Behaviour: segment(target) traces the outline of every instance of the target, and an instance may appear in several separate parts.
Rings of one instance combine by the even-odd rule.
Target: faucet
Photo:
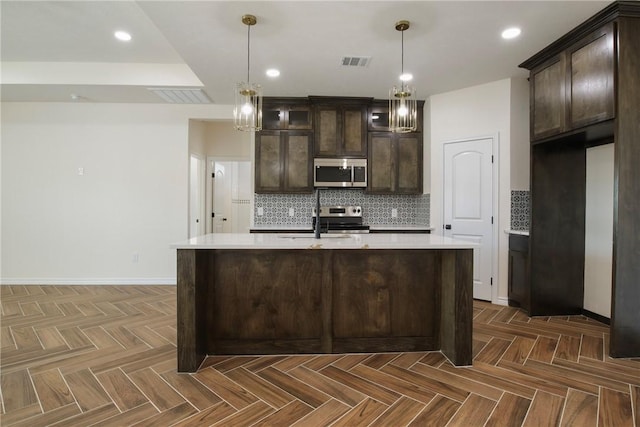
[[[316,188],[316,198],[315,219],[315,231],[314,229],[315,235],[315,239],[320,239],[320,188]]]

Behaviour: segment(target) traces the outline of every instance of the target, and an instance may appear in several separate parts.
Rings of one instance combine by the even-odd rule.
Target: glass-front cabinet
[[[267,130],[308,130],[312,129],[312,116],[309,104],[306,99],[269,98],[265,98],[263,104],[263,128]]]

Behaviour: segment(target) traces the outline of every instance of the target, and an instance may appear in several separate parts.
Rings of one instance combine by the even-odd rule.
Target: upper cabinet
[[[368,127],[369,131],[390,131],[389,126],[389,105],[388,101],[374,101],[369,110],[368,119]]]
[[[313,137],[311,131],[275,131],[267,130],[256,133],[255,170],[255,193],[309,193],[313,192],[312,169],[312,143]]]
[[[270,130],[312,130],[312,114],[307,98],[270,98],[264,98],[263,107],[263,129]]]
[[[570,68],[569,117],[569,125],[573,129],[588,125],[597,122],[614,118],[614,32],[613,23],[609,23],[601,29],[592,34],[567,50],[568,64]]]
[[[557,54],[531,69],[531,136],[533,140],[540,140],[614,118],[614,23],[608,23]]]
[[[423,147],[422,120],[424,101],[418,102],[418,131],[409,133],[394,133],[390,131],[388,121],[388,101],[368,98],[318,97],[300,98],[284,98],[270,97],[263,101],[263,130],[255,134],[255,193],[309,193],[313,191],[313,158],[359,158],[368,159],[368,186],[366,192],[372,194],[421,194],[423,190]]]
[[[314,134],[315,139],[314,150],[315,157],[362,158],[367,158],[367,113],[371,98],[342,98],[320,97],[310,97],[314,118]]]
[[[555,57],[546,64],[531,72],[531,130],[533,138],[542,138],[564,132],[566,127],[565,122],[566,96],[565,91],[566,69],[566,64],[565,55],[563,54]]]
[[[423,147],[422,134],[415,133],[369,132],[368,179],[367,193],[380,194],[421,194],[423,187]]]
[[[368,182],[367,193],[374,194],[421,194],[423,190],[423,149],[422,118],[424,106],[424,102],[418,102],[418,131],[408,133],[395,133],[390,131],[388,116],[388,103],[384,101],[374,101],[370,108],[368,116]]]

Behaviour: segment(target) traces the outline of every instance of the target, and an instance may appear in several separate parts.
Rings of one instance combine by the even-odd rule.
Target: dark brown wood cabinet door
[[[369,140],[368,177],[368,186],[367,191],[371,193],[390,193],[393,189],[394,185],[393,164],[393,138],[391,133],[369,133]]]
[[[508,297],[509,305],[521,307],[529,312],[529,301],[528,297],[529,293],[528,266],[528,236],[509,235],[509,254],[508,277]]]
[[[281,131],[262,131],[256,134],[256,155],[255,192],[260,193],[277,192],[282,190],[283,186],[282,177],[282,162]]]
[[[322,321],[318,311],[321,305],[322,267],[322,258],[301,250],[253,251],[249,250],[229,251],[216,251],[210,260],[213,279],[208,283],[211,303],[209,310],[208,332],[210,341],[223,340],[229,343],[242,339],[265,340],[281,339],[287,340],[319,338],[322,331]],[[210,348],[215,344],[209,344]]]
[[[263,113],[262,128],[266,130],[278,130],[284,128],[285,121],[283,120],[284,116],[284,112],[280,106],[270,105],[265,105],[263,108]]]
[[[291,131],[286,133],[285,146],[285,173],[284,190],[287,192],[313,192],[312,171],[312,158],[311,153],[312,147],[311,140],[312,142],[311,132],[295,131]]]
[[[397,185],[396,192],[414,194],[422,192],[423,185],[422,160],[422,134],[397,134],[396,139],[397,159],[396,163],[397,177]]]
[[[311,111],[309,106],[305,105],[306,106],[289,106],[287,113],[287,125],[288,129],[299,130],[312,130],[312,116]]]
[[[346,338],[402,337],[434,337],[438,334],[439,311],[439,290],[437,286],[440,273],[440,254],[434,250],[428,253],[410,250],[397,251],[389,250],[365,251],[345,251],[337,252],[333,259],[334,288],[332,301],[333,311],[333,331],[335,339]]]
[[[375,105],[370,108],[368,112],[368,129],[371,131],[390,131],[389,126],[389,116],[388,105],[386,102],[384,105],[380,104]]]
[[[571,75],[570,102],[570,123],[572,129],[609,119],[614,118],[614,28],[612,22],[595,33],[570,48],[568,54],[570,59]]]
[[[565,90],[566,78],[566,60],[564,54],[560,54],[554,58],[551,62],[531,72],[531,127],[532,139],[539,139],[558,134],[565,130],[566,104],[566,94]]]
[[[340,148],[341,154],[350,157],[366,157],[367,152],[366,141],[366,108],[355,108],[353,109],[344,109],[342,115],[343,128],[342,145]]]
[[[334,156],[338,155],[338,133],[339,129],[338,116],[338,110],[334,108],[318,108],[315,115],[315,156]]]

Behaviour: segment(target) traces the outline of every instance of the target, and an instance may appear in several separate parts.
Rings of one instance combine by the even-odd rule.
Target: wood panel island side
[[[324,235],[319,240],[308,234],[210,234],[172,245],[177,251],[177,355],[179,372],[196,372],[207,355],[221,355],[431,351],[439,350],[456,365],[470,365],[472,361],[472,316],[473,244],[436,235],[414,234],[369,234],[344,236]]]

